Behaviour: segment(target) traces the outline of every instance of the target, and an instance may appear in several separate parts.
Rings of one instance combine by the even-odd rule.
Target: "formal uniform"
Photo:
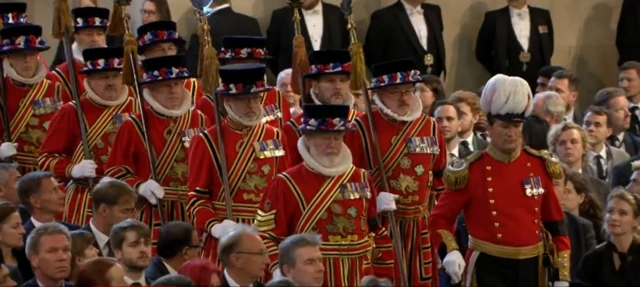
[[[204,245],[204,258],[217,259],[218,238],[229,232],[228,227],[234,226],[235,222],[248,224],[252,224],[259,203],[271,180],[278,174],[285,171],[289,167],[284,138],[280,130],[259,120],[252,126],[240,123],[236,119],[231,110],[227,109],[228,117],[219,125],[215,125],[194,138],[189,159],[189,170],[198,170],[197,174],[190,174],[188,183],[189,191],[187,210],[193,224],[201,233],[213,235],[206,237]],[[220,68],[220,75],[222,84],[217,93],[226,97],[244,97],[257,94],[266,95],[271,88],[264,83],[266,67],[260,64],[241,64]],[[222,182],[222,168],[228,172],[232,211],[234,221],[227,219],[225,191]],[[225,151],[226,166],[220,167],[219,140],[216,129],[222,129]]]
[[[562,178],[562,170],[558,160],[547,151],[539,151],[528,148],[521,148],[519,143],[514,144],[517,148],[510,154],[500,151],[492,141],[486,151],[473,153],[469,157],[452,162],[445,171],[444,178],[446,188],[439,198],[429,220],[429,226],[434,248],[444,243],[448,252],[442,264],[448,274],[460,280],[463,262],[451,231],[457,216],[463,211],[469,235],[469,248],[467,252],[467,269],[465,282],[467,286],[545,286],[551,279],[546,277],[548,267],[559,271],[556,286],[568,286],[569,274],[570,242],[568,238],[562,209],[557,199],[552,180]],[[488,82],[481,100],[482,109],[487,113],[490,124],[498,120],[512,125],[521,122],[531,111],[532,96],[526,81],[520,78],[497,75]],[[515,137],[512,141],[521,141]]]
[[[218,54],[220,63],[227,66],[231,61],[248,62],[256,61],[260,62],[264,62],[271,58],[266,49],[266,39],[262,37],[228,36],[223,38],[223,47]],[[278,89],[271,89],[263,93],[262,104],[264,111],[264,116],[262,121],[281,130],[291,117],[289,111],[289,106],[283,94]],[[215,109],[212,95],[207,95],[198,101],[196,107],[211,119],[215,119]]]
[[[348,50],[321,50],[310,53],[309,57],[310,65],[310,69],[305,75],[305,79],[318,79],[324,75],[341,74],[350,75],[351,71],[351,58]],[[284,134],[288,141],[288,146],[296,146],[298,141],[302,134],[299,128],[302,124],[304,117],[302,113],[288,121],[283,130]],[[347,117],[350,122],[363,114],[357,111],[352,108],[354,100],[352,96],[344,103],[351,107]],[[289,158],[291,166],[304,162],[298,151],[294,149],[290,153]],[[317,106],[322,104],[317,98],[313,90],[310,97]]]
[[[314,232],[320,235],[323,243],[320,248],[324,258],[325,286],[357,286],[363,277],[369,275],[393,279],[394,254],[391,245],[391,240],[386,230],[377,220],[376,190],[372,180],[367,171],[353,166],[350,150],[343,143],[340,151],[339,160],[334,167],[324,167],[315,160],[301,138],[296,146],[305,161],[278,175],[270,184],[258,210],[255,225],[260,231],[268,250],[272,262],[270,268],[273,272],[278,266],[278,246],[283,239],[293,234]],[[350,107],[341,105],[308,105],[303,107],[305,118],[299,129],[304,132],[343,132],[354,130],[348,119]]]
[[[147,103],[144,119],[137,113],[129,117],[118,130],[114,144],[105,167],[107,176],[123,180],[136,189],[141,196],[148,200],[138,207],[137,219],[152,227],[154,247],[157,239],[161,221],[161,216],[157,208],[157,199],[162,199],[164,218],[168,221],[185,221],[185,207],[187,196],[187,183],[189,172],[187,162],[191,139],[209,125],[208,118],[191,107],[191,96],[187,90],[183,90],[184,100],[177,109],[170,110],[162,106],[154,99],[148,86],[170,80],[183,80],[191,77],[185,67],[185,59],[179,55],[174,55],[142,60],[144,72],[139,83],[143,88],[144,99]],[[155,171],[158,178],[151,178],[151,168],[144,137],[145,133],[149,140],[151,151],[155,156]],[[146,131],[142,129],[142,119],[146,124]]]
[[[87,225],[92,213],[92,204],[91,191],[88,184],[88,178],[94,178],[92,182],[97,183],[104,174],[104,165],[107,161],[115,139],[118,128],[137,108],[135,96],[131,88],[125,86],[118,100],[108,101],[101,98],[92,90],[85,79],[83,84],[85,88],[85,92],[80,101],[87,132],[87,141],[91,154],[90,159],[85,158],[77,111],[77,102],[66,103],[53,118],[42,145],[38,161],[40,170],[52,172],[59,181],[69,182],[66,187],[66,210],[64,214],[63,221],[82,226]],[[103,47],[85,49],[83,55],[85,67],[79,72],[83,75],[123,70],[123,47]]]
[[[79,7],[72,10],[73,23],[75,32],[76,32],[86,29],[98,29],[106,32],[109,22],[109,9],[98,7]],[[79,96],[85,93],[85,89],[83,83],[85,76],[79,72],[84,68],[84,65],[82,51],[76,42],[74,42],[71,48],[73,56],[73,62],[76,74],[74,76],[78,85],[77,90]],[[62,83],[67,93],[72,95],[73,87],[71,86],[70,73],[68,62],[64,62],[51,71],[48,77],[53,80]]]
[[[6,3],[0,3],[0,27],[7,27],[11,26],[18,25],[30,24],[28,19],[27,10],[27,4],[20,2],[8,2]],[[48,68],[47,64],[42,55],[38,55],[39,59],[44,66],[44,68],[48,73]]]
[[[186,41],[177,33],[177,23],[167,20],[165,21],[157,21],[148,23],[141,26],[137,29],[137,34],[138,50],[139,54],[144,56],[146,50],[152,48],[155,44],[166,43],[173,43],[176,47],[176,51],[185,45]],[[184,85],[191,95],[193,106],[201,98],[204,96],[202,88],[198,79],[194,78],[184,79]]]
[[[69,96],[64,92],[60,84],[46,79],[46,68],[40,61],[35,76],[29,79],[20,76],[10,64],[6,57],[3,61],[5,75],[3,79],[6,96],[6,106],[10,129],[10,137],[13,148],[10,155],[5,154],[6,148],[10,148],[9,143],[3,144],[5,148],[0,148],[1,157],[15,156],[15,160],[20,166],[23,173],[38,170],[37,158],[39,150],[53,115],[63,103],[70,101]],[[41,52],[49,49],[42,37],[42,26],[28,24],[4,27],[0,32],[2,43],[0,50],[0,55],[33,51]],[[0,129],[5,134],[4,125],[3,124]]]
[[[401,116],[386,108],[375,93],[373,99],[378,108],[371,113],[378,138],[373,138],[367,115],[360,116],[355,122],[357,132],[346,137],[345,142],[353,153],[354,165],[372,171],[373,182],[378,190],[382,190],[380,170],[376,161],[373,140],[378,142],[389,184],[389,192],[398,196],[398,208],[395,213],[399,229],[404,242],[404,252],[407,259],[408,282],[413,286],[437,286],[436,282],[437,266],[431,263],[433,257],[428,230],[428,208],[434,193],[444,190],[442,177],[446,164],[446,144],[434,118],[423,114],[420,100],[415,95],[415,102],[408,114]],[[421,81],[420,74],[413,60],[408,59],[381,63],[373,66],[370,89],[374,91],[402,84],[413,84]]]

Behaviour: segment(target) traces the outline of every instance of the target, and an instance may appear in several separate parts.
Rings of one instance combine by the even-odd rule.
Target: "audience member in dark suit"
[[[548,90],[558,93],[560,95],[566,106],[565,121],[575,123],[581,126],[585,115],[585,112],[579,109],[576,105],[577,100],[579,97],[579,92],[578,90],[580,81],[576,74],[568,70],[560,70],[555,72],[549,82]]]
[[[137,194],[128,184],[122,181],[113,179],[102,179],[94,188],[92,194],[92,218],[87,226],[81,228],[91,233],[95,236],[94,246],[99,251],[98,256],[102,256],[115,257],[111,247],[109,235],[113,226],[122,221],[129,218],[134,218],[134,211]]]
[[[563,190],[563,195],[560,201],[564,211],[588,220],[595,231],[595,239],[597,244],[604,242],[604,237],[602,231],[603,210],[602,203],[607,201],[600,201],[598,198],[599,194],[595,192],[592,185],[586,176],[577,172],[565,170],[565,174]]]
[[[564,212],[565,216],[565,222],[567,226],[567,230],[571,245],[570,264],[571,279],[575,280],[578,265],[584,254],[592,250],[596,247],[596,242],[594,229],[592,223],[585,219],[567,212]]]
[[[152,281],[146,278],[144,271],[149,265],[151,257],[151,231],[149,227],[141,222],[133,219],[127,219],[114,225],[110,233],[111,245],[120,266],[122,266],[125,272],[123,279],[126,285],[137,286],[148,286]]]
[[[247,286],[260,287],[265,286],[258,282],[271,262],[267,255],[267,249],[255,230],[250,226],[242,224],[238,224],[232,232],[222,237],[219,242],[218,249],[218,258],[221,262],[224,268],[220,277],[222,284],[219,286]]]
[[[629,131],[631,114],[628,109],[629,103],[623,89],[609,87],[611,88],[604,88],[598,91],[595,96],[594,105],[607,109],[611,116],[611,124],[612,134],[608,139],[608,144],[614,147],[624,150],[632,157],[640,153],[640,139],[634,135]]]
[[[196,285],[192,282],[190,278],[186,276],[177,274],[169,274],[161,277],[155,280],[150,286],[161,286],[184,287],[196,287]]]
[[[559,66],[553,66],[549,65],[541,68],[538,73],[538,77],[536,81],[536,88],[535,92],[538,93],[548,91],[548,85],[550,80],[555,72],[562,70],[564,70],[564,68]]]
[[[14,163],[0,163],[0,199],[8,201],[18,206],[18,211],[20,215],[21,219],[23,223],[27,221],[31,216],[24,206],[20,205],[20,200],[17,191],[17,184],[20,179],[21,175],[20,171],[18,169],[18,165]]]
[[[476,47],[476,59],[484,66],[487,71],[493,75],[501,73],[511,76],[519,76],[528,82],[533,91],[536,87],[536,82],[540,68],[549,65],[554,51],[554,32],[551,17],[548,10],[534,7],[527,5],[526,0],[509,1],[509,6],[496,10],[486,12],[485,17],[478,35]]]
[[[624,0],[622,6],[616,32],[616,47],[619,55],[618,66],[619,66],[628,61],[640,61],[640,2],[633,0]]]
[[[24,282],[18,269],[14,267],[8,266],[4,264],[0,264],[0,286],[9,286],[7,287],[21,286]]]
[[[545,120],[540,117],[532,115],[524,119],[522,134],[523,132],[523,140],[525,145],[536,150],[547,150],[548,146],[546,136],[541,135],[547,135],[550,128],[549,123]]]
[[[367,32],[364,49],[366,59],[369,66],[380,63],[398,59],[400,56],[413,59],[416,63],[419,70],[424,73],[439,76],[444,72],[446,75],[446,61],[445,46],[443,36],[443,26],[442,13],[439,5],[425,3],[421,0],[398,0],[394,4],[376,11],[371,15],[370,25]]]
[[[306,48],[307,52],[323,50],[348,49],[350,42],[349,34],[347,30],[347,22],[340,8],[332,4],[326,3],[320,0],[307,0],[302,3],[300,14],[301,33],[305,40]],[[267,49],[274,58],[269,63],[270,69],[274,75],[278,75],[281,71],[291,67],[292,63],[292,43],[295,33],[293,20],[293,9],[289,6],[273,11],[267,33],[268,44]]]
[[[612,171],[613,175],[611,186],[612,188],[619,187],[624,187],[628,186],[631,182],[631,178],[633,174],[634,170],[632,163],[636,161],[640,161],[640,155],[635,155],[637,156],[632,157],[626,161],[619,164],[614,167]],[[640,166],[635,167],[640,169]]]
[[[629,61],[624,63],[619,67],[618,82],[618,87],[623,89],[629,102],[629,111],[631,115],[631,118],[629,131],[636,136],[640,136],[640,85],[637,84],[640,82],[640,62],[634,61]]]
[[[258,37],[262,36],[258,21],[254,18],[246,15],[235,12],[231,7],[228,0],[213,0],[211,7],[206,10],[208,23],[211,28],[212,45],[218,52],[223,48],[222,39],[227,36],[254,36]],[[198,70],[199,48],[199,36],[197,33],[192,35],[189,41],[187,55],[187,68],[192,74],[196,75]]]
[[[65,193],[60,188],[52,173],[48,172],[36,171],[25,175],[19,180],[17,188],[20,201],[31,214],[31,218],[22,224],[24,228],[27,236],[37,227],[45,223],[55,222],[55,216],[65,211]],[[72,231],[80,228],[79,226],[63,222],[58,222]]]
[[[459,145],[458,156],[461,158],[465,158],[470,154],[476,151],[482,151],[487,148],[488,143],[474,133],[474,126],[478,121],[482,113],[483,113],[480,107],[480,98],[475,93],[466,91],[457,91],[450,95],[448,100],[457,106],[461,112],[460,121],[460,130],[458,131]]]
[[[169,274],[173,275],[178,274],[178,271],[183,264],[190,260],[198,258],[202,247],[196,229],[191,225],[187,223],[179,221],[174,221],[164,224],[160,230],[157,245],[157,256],[154,257],[145,271],[145,277],[152,282],[161,277]]]
[[[30,263],[27,258],[25,253],[24,246],[25,231],[21,222],[17,207],[13,203],[6,201],[0,201],[0,263],[7,265],[9,267],[15,267],[20,276],[11,278],[15,281],[21,283],[25,280],[28,280],[32,278],[33,274]]]
[[[49,222],[38,226],[28,237],[26,247],[26,253],[32,266],[35,276],[34,278],[24,283],[22,286],[31,287],[40,287],[40,285],[50,287],[58,287],[69,286],[69,283],[64,280],[70,276],[71,257],[61,251],[70,249],[71,243],[68,229],[60,224],[53,222]]]

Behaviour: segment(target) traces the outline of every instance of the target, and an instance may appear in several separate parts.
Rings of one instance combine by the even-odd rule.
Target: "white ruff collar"
[[[174,110],[170,110],[163,107],[153,98],[151,91],[147,88],[143,88],[143,95],[146,102],[150,105],[152,109],[162,115],[169,117],[179,117],[187,113],[191,108],[191,95],[186,88],[182,88],[183,92],[183,100],[181,105],[178,109]]]
[[[304,143],[304,135],[300,137],[297,143],[297,147],[300,154],[304,162],[308,167],[314,171],[319,173],[325,176],[331,177],[336,176],[343,174],[348,171],[352,164],[352,155],[347,145],[342,142],[342,146],[339,157],[340,159],[335,167],[328,168],[321,165],[312,157]]]
[[[324,105],[327,103],[322,103],[322,102],[318,100],[316,92],[312,89],[311,88],[310,93],[311,97],[313,101],[316,105]],[[352,110],[354,103],[354,97],[350,92],[346,102],[342,105],[348,105]]]
[[[86,77],[83,82],[84,87],[87,93],[87,97],[91,99],[93,101],[101,105],[110,107],[117,106],[122,104],[126,101],[128,94],[129,90],[127,86],[123,87],[124,89],[123,93],[121,94],[119,98],[113,101],[108,101],[103,99],[95,93],[95,92],[90,86],[88,83],[88,79]]]
[[[46,78],[47,72],[43,64],[38,58],[37,63],[38,67],[35,76],[29,79],[23,77],[19,75],[11,65],[9,61],[5,58],[2,63],[5,74],[10,78],[18,82],[25,84],[32,85],[36,84]]]
[[[73,58],[81,64],[84,64],[83,51],[83,49],[82,51],[77,43],[78,42],[74,42],[71,47],[73,56]]]
[[[418,96],[414,93],[413,95],[415,99],[415,104],[411,106],[411,109],[407,115],[403,116],[399,116],[384,105],[379,98],[377,93],[374,93],[373,100],[376,105],[381,112],[397,121],[407,122],[411,122],[419,118],[422,114],[422,107],[423,109],[422,103]]]

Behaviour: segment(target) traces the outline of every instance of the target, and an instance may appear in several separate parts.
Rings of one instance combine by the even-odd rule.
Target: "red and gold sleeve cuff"
[[[453,235],[450,231],[441,229],[441,230],[436,231],[440,234],[442,238],[442,242],[446,245],[447,249],[447,253],[455,250],[459,250],[459,247]]]

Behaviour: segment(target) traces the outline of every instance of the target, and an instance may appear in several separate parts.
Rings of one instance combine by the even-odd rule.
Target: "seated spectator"
[[[20,286],[17,282],[12,279],[11,272],[8,267],[4,264],[0,264],[0,286],[12,287],[16,286]]]
[[[150,286],[162,286],[167,287],[165,286],[178,287],[196,287],[196,286],[190,279],[190,278],[182,275],[176,274],[168,274],[170,275],[165,275],[159,278],[153,282]]]
[[[282,278],[273,279],[264,286],[267,287],[294,287],[299,285],[294,284],[293,281],[288,278],[284,277],[280,277]]]
[[[191,225],[185,222],[177,221],[173,221],[165,224],[160,228],[157,244],[157,255],[151,261],[145,271],[145,275],[148,281],[146,282],[152,282],[163,276],[171,274],[178,274],[177,270],[187,261],[198,258],[202,247],[196,229]]]
[[[149,227],[141,222],[133,219],[127,219],[113,226],[110,233],[111,245],[120,266],[122,266],[125,272],[125,276],[123,278],[127,285],[147,286],[152,282],[146,278],[144,272],[149,264],[151,257],[151,231]]]
[[[565,113],[565,104],[560,95],[555,92],[547,91],[535,95],[533,101],[533,107],[532,114],[539,117],[543,119],[551,126],[558,124],[564,121]]]
[[[199,260],[195,259],[189,261],[182,265],[178,271],[179,274],[189,277],[196,286],[212,286],[216,287],[221,285],[219,270],[212,261],[204,260]]]
[[[242,224],[238,224],[231,232],[221,238],[218,247],[218,257],[224,267],[224,270],[221,276],[222,285],[235,286],[246,286],[255,285],[265,274],[270,262],[267,249],[257,231],[251,226]]]
[[[595,237],[597,245],[604,242],[604,236],[602,232],[602,225],[603,213],[601,204],[594,194],[590,187],[586,178],[581,174],[569,171],[565,174],[564,193],[561,202],[564,211],[568,212],[574,215],[579,216],[590,221],[595,232]]]
[[[361,280],[361,287],[389,287],[393,286],[391,282],[388,279],[384,278],[378,278],[374,276],[370,275],[365,277]]]
[[[439,77],[433,75],[427,74],[421,76],[422,82],[417,83],[415,86],[416,91],[419,97],[422,104],[423,109],[422,110],[424,115],[432,115],[434,111],[433,108],[433,104],[438,101],[443,100],[447,97],[444,90],[444,85],[442,81]]]
[[[291,75],[292,69],[289,68],[281,71],[277,78],[277,83],[276,87],[282,94],[285,98],[289,106],[289,110],[291,118],[292,118],[302,113],[301,104],[301,96],[294,93],[291,84]]]
[[[640,197],[621,188],[616,188],[609,195],[605,213],[605,229],[607,233],[607,241],[585,255],[579,265],[577,271],[576,286],[591,286],[596,287],[619,286],[640,286],[640,238],[638,231],[640,224]]]
[[[25,233],[18,210],[17,206],[10,202],[6,201],[0,201],[0,263],[5,265],[9,268],[16,268],[18,272],[13,272],[12,280],[20,285],[24,282],[24,278],[32,278],[33,274],[31,267],[24,250],[24,241]]]
[[[98,257],[98,250],[93,246],[95,243],[95,239],[92,233],[84,230],[77,230],[70,233],[71,243],[71,269],[72,279],[74,276],[76,267],[84,261]]]
[[[632,161],[631,165],[633,172],[631,175],[629,183],[626,187],[626,189],[630,192],[640,195],[640,160],[637,160],[633,162]]]
[[[549,123],[543,119],[535,115],[531,115],[524,120],[522,132],[523,136],[524,145],[528,146],[536,150],[548,150],[548,145],[546,139],[546,135],[548,134],[550,127]]]
[[[552,78],[554,73],[561,70],[564,70],[564,68],[557,66],[545,66],[540,69],[538,73],[538,77],[536,83],[537,83],[536,90],[535,92],[538,93],[546,91],[548,91],[548,87],[550,79]]]
[[[70,283],[64,280],[70,276],[71,260],[71,246],[69,232],[65,226],[55,222],[49,222],[36,227],[28,237],[26,243],[26,253],[36,277],[24,283],[22,287],[38,287],[42,286],[51,287],[60,287],[69,286]]]
[[[75,287],[111,286],[126,286],[128,285],[123,279],[125,275],[124,270],[118,263],[117,259],[108,257],[95,257],[78,264],[75,273],[73,283]]]
[[[19,179],[20,181],[21,174],[18,170],[18,165],[14,163],[0,163],[0,199],[8,201],[18,206],[19,211],[21,219],[23,223],[27,221],[31,216],[25,207],[21,205],[17,190],[17,186]]]
[[[280,243],[279,247],[278,263],[281,274],[292,280],[298,286],[318,287],[323,286],[325,269],[324,266],[322,253],[320,249],[321,243],[321,239],[320,235],[312,234],[297,234],[288,237]]]

